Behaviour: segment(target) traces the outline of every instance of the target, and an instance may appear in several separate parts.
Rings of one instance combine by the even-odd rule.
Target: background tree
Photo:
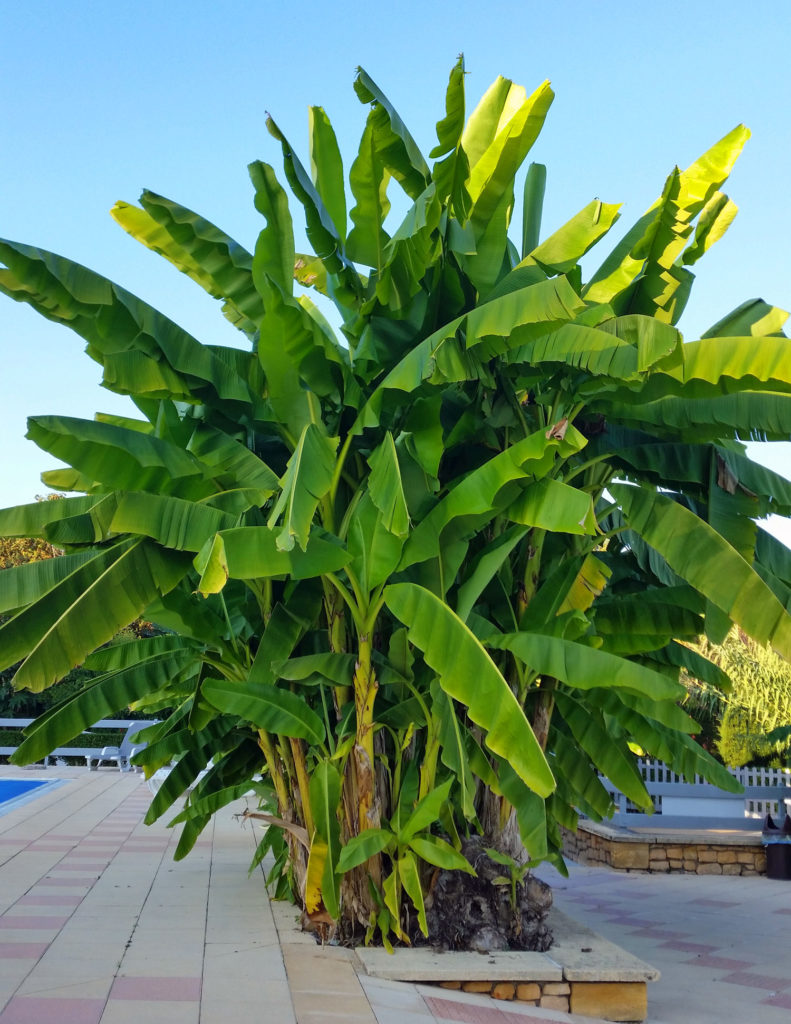
[[[166,811],[211,759],[213,765],[175,821],[183,824],[177,855],[186,854],[213,812],[245,792],[260,770],[270,788],[270,828],[257,854],[276,848],[274,881],[343,929],[408,940],[406,914],[426,934],[424,894],[434,868],[471,870],[460,852],[464,833],[482,831],[504,856],[562,864],[559,825],[574,827],[580,811],[598,819],[612,809],[598,769],[639,805],[650,805],[630,747],[631,741],[683,771],[733,787],[733,779],[692,738],[697,724],[680,709],[679,668],[724,687],[727,675],[679,640],[722,639],[732,623],[787,656],[791,653],[791,573],[788,552],[754,521],[772,512],[791,513],[791,484],[749,460],[742,440],[791,434],[791,360],[782,311],[754,299],[726,315],[698,341],[684,343],[676,325],[690,294],[692,267],[731,222],[736,208],[720,189],[749,133],[738,126],[684,171],[673,169],[659,198],[587,278],[580,261],[617,221],[618,207],[594,200],[549,236],[540,231],[546,168],[531,164],[525,180],[520,246],[508,237],[517,176],[554,96],[547,82],[531,94],[500,77],[466,120],[463,60],[451,72],[436,144],[427,159],[376,82],[359,69],[354,90],[369,111],[346,191],[338,142],[322,108],[309,110],[309,173],[277,123],[267,122],[282,151],[286,181],[304,212],[312,253],[296,252],[287,196],[269,164],[250,164],[255,206],[266,221],[252,254],[196,214],[152,192],[112,210],[122,227],[217,297],[246,340],[242,349],[205,345],[117,285],[61,257],[13,242],[0,242],[0,289],[80,334],[110,389],[131,396],[141,417],[32,417],[27,436],[72,467],[44,475],[46,483],[83,496],[0,512],[0,533],[43,537],[67,551],[59,560],[9,570],[0,577],[1,607],[17,614],[0,633],[0,664],[24,659],[15,684],[43,690],[80,661],[102,675],[32,729],[16,760],[33,759],[122,704],[172,711],[149,734],[145,770],[178,762],[150,807],[150,821]],[[96,650],[143,612],[170,633]],[[400,188],[407,210],[397,226],[390,219],[389,187]],[[337,332],[312,300],[335,304]]]
[[[791,724],[791,666],[770,648],[760,646],[734,628],[721,645],[712,645],[703,640],[701,647],[707,658],[719,666],[729,677],[733,686],[727,694],[698,681],[692,682],[686,708],[700,721],[707,720],[712,748],[726,765],[738,767],[753,762],[783,764],[787,762],[789,742],[788,728]],[[784,729],[787,733],[775,735],[775,731]]]

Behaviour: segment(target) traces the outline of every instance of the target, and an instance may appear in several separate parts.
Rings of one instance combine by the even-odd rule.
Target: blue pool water
[[[47,779],[43,780],[15,779],[0,779],[0,815],[15,807],[32,799],[47,790],[63,784],[62,780]]]
[[[35,790],[42,786],[46,786],[49,780],[28,780],[8,779],[6,780],[0,780],[0,804]]]

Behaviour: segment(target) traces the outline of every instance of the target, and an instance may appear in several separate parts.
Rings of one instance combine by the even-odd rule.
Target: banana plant
[[[788,314],[760,299],[747,300],[695,340],[685,341],[677,324],[690,297],[694,265],[725,232],[737,208],[721,190],[749,132],[739,125],[684,170],[673,168],[657,200],[614,245],[607,240],[620,216],[619,206],[594,199],[549,235],[541,229],[548,170],[536,163],[521,171],[554,99],[548,81],[531,93],[499,77],[467,116],[463,58],[450,73],[437,141],[426,157],[382,89],[360,68],[353,87],[366,112],[361,140],[345,179],[341,149],[324,109],[311,107],[306,162],[278,124],[268,119],[292,202],[270,163],[250,163],[253,206],[264,220],[252,253],[195,212],[150,191],[111,212],[123,229],[213,296],[242,336],[239,348],[206,344],[101,274],[28,244],[0,240],[0,291],[81,336],[108,389],[132,398],[134,416],[31,417],[27,437],[67,465],[41,478],[70,497],[0,511],[0,536],[40,538],[65,552],[60,558],[0,572],[0,669],[21,661],[14,685],[41,691],[81,663],[95,671],[85,688],[31,724],[15,763],[34,761],[95,722],[130,704],[158,713],[139,760],[147,772],[174,765],[148,812],[154,821],[188,790],[177,856],[185,856],[214,814],[263,778],[267,832],[255,857],[276,853],[273,882],[342,934],[409,940],[404,907],[420,912],[430,870],[464,870],[460,836],[475,830],[515,865],[549,859],[563,871],[561,826],[574,829],[580,812],[599,820],[613,809],[601,773],[639,805],[651,805],[635,764],[635,747],[727,788],[734,780],[693,740],[698,726],[682,709],[682,670],[725,688],[728,678],[693,646],[699,635],[721,640],[731,625],[791,656],[791,553],[759,525],[768,514],[791,515],[791,482],[751,462],[744,441],[791,436],[791,343],[781,331]],[[131,642],[115,638],[139,614],[157,623],[161,635]],[[301,207],[310,252],[296,250],[292,210]],[[518,188],[524,201],[520,237],[510,237]]]

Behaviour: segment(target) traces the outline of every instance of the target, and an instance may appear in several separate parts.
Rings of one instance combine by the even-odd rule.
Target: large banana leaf
[[[430,170],[418,146],[389,100],[379,87],[362,68],[358,66],[354,86],[361,103],[374,103],[374,143],[378,158],[411,198],[415,200],[430,182]]]
[[[221,359],[170,320],[142,301],[93,271],[47,251],[4,240],[0,244],[0,255],[6,267],[0,270],[0,291],[19,301],[27,302],[43,316],[69,327],[86,339],[89,355],[101,362],[104,356],[135,350],[153,357],[161,356],[185,382],[194,382],[193,393],[200,390],[206,399],[250,402],[251,395],[245,382]]]
[[[338,811],[341,795],[341,778],[337,768],[329,761],[321,759],[311,774],[309,790],[311,810],[317,834],[327,847],[321,873],[321,895],[328,912],[336,919],[339,915],[339,888],[336,873],[341,850]]]
[[[199,649],[190,639],[176,634],[166,634],[161,636],[127,639],[107,645],[96,651],[85,660],[84,667],[91,671],[110,672],[132,667],[160,655],[192,652],[195,657]]]
[[[738,210],[737,206],[724,193],[716,191],[701,212],[696,228],[693,242],[687,247],[682,256],[682,261],[685,266],[691,265],[699,260],[711,246],[723,236],[734,219]]]
[[[510,521],[527,526],[559,532],[582,535],[596,533],[596,521],[591,498],[589,494],[554,479],[542,479],[531,483],[515,501],[508,505],[505,514]]]
[[[522,780],[539,795],[546,796],[554,789],[554,780],[530,726],[508,685],[481,644],[459,618],[432,593],[415,584],[402,583],[389,585],[383,594],[388,607],[408,629],[410,638],[421,650],[428,665],[436,672],[444,691],[467,707],[470,718],[486,731],[486,744],[496,754],[509,762]]]
[[[592,691],[589,699],[595,698],[598,704],[610,718],[611,723],[624,737],[636,743],[652,756],[672,765],[690,782],[696,781],[695,775],[700,775],[714,785],[729,792],[742,793],[742,786],[729,771],[694,740],[684,733],[668,727],[644,711],[625,707],[614,691],[607,693]]]
[[[678,643],[674,641],[665,648],[652,653],[651,659],[661,663],[665,662],[684,669],[690,677],[704,681],[726,692],[730,691],[732,687],[731,681],[727,674],[717,665],[683,643]]]
[[[314,743],[323,743],[325,732],[324,725],[320,717],[297,695],[272,685],[262,685],[249,681],[239,682],[217,679],[207,679],[202,683],[201,694],[213,706],[224,714],[236,716],[252,723],[257,727],[277,734],[304,739]]]
[[[337,275],[340,281],[354,294],[360,290],[360,279],[346,255],[340,232],[334,223],[314,183],[296,156],[293,148],[272,118],[268,116],[266,122],[269,133],[280,142],[284,161],[285,174],[292,191],[304,208],[306,219],[306,232],[314,250],[321,259],[330,274]],[[293,257],[291,265],[293,275]]]
[[[0,510],[0,537],[46,537],[47,526],[62,519],[83,514],[103,500],[104,494],[72,497],[64,497],[48,501],[39,501]]]
[[[201,575],[199,589],[203,594],[219,592],[229,577],[235,579],[255,579],[289,575],[296,579],[304,579],[339,570],[349,562],[350,556],[341,546],[323,538],[320,531],[313,531],[304,552],[299,547],[285,552],[278,548],[276,535],[266,527],[242,527],[218,533],[212,540],[207,542],[195,558],[195,567]]]
[[[274,171],[270,165],[257,161],[249,165],[249,173],[255,189],[255,207],[266,219],[266,227],[259,233],[252,268],[254,280],[259,293],[266,294],[263,275],[277,284],[286,296],[292,293],[295,258],[293,228],[286,193],[280,185]]]
[[[511,446],[470,473],[415,526],[406,543],[400,565],[403,568],[426,559],[437,557],[443,530],[455,519],[475,516],[492,518],[497,512],[497,497],[508,485],[517,481],[544,477],[557,457],[567,455],[584,447],[585,439],[571,428],[562,439],[548,437],[546,431],[538,431]],[[513,495],[513,491],[508,491],[504,505]]]
[[[342,161],[336,137],[331,124],[323,108],[314,106],[309,108],[310,161],[312,176],[317,191],[342,241],[346,238],[346,200]]]
[[[195,500],[209,495],[214,489],[212,483],[205,479],[203,468],[195,458],[177,446],[149,435],[104,423],[67,417],[46,416],[29,418],[27,437],[54,456],[72,465],[81,472],[105,485],[107,489],[149,490],[156,493],[175,494],[183,498]]]
[[[755,336],[764,336],[782,334],[782,329],[788,318],[788,312],[777,307],[773,307],[761,299],[752,299],[738,306],[701,335],[702,338],[715,337],[739,337],[748,334]]]
[[[750,133],[742,124],[729,133],[682,173],[676,168],[669,177],[662,195],[629,232],[592,278],[584,295],[593,302],[612,302],[619,312],[644,312],[675,323],[681,310],[674,309],[674,297],[680,283],[679,268],[674,267],[691,231],[690,221],[698,215],[725,180]]]
[[[547,824],[546,801],[524,784],[508,762],[501,759],[498,764],[498,787],[503,795],[515,810],[521,839],[531,859],[540,860],[547,856]]]
[[[722,394],[709,397],[691,398],[672,396],[647,402],[637,393],[619,392],[615,398],[606,400],[607,415],[622,423],[666,433],[678,431],[696,442],[716,440],[728,436],[737,436],[745,440],[786,440],[791,433],[791,394],[746,391],[735,394]]]
[[[642,594],[638,597],[626,596],[596,603],[594,620],[598,633],[627,636],[631,634],[692,638],[701,635],[703,623],[700,615],[672,601],[672,594],[667,602],[646,600]]]
[[[622,688],[643,694],[655,700],[671,700],[681,698],[685,692],[681,685],[664,675],[618,656],[561,637],[535,633],[521,632],[492,637],[488,642],[489,647],[511,651],[533,672],[552,677],[578,689],[586,690],[592,687],[607,687]]]
[[[233,726],[232,720],[212,722],[208,728],[196,733],[189,733],[189,747],[170,771],[155,794],[144,819],[145,824],[152,824],[194,783],[201,771],[205,770],[210,759],[222,749],[224,739]]]
[[[395,535],[386,525],[383,513],[376,508],[369,494],[365,493],[357,504],[349,521],[347,536],[347,547],[350,558],[349,568],[366,592],[370,592],[386,580],[396,569],[399,563],[404,543],[403,538]]]
[[[381,513],[383,526],[398,537],[405,538],[409,528],[409,517],[393,435],[387,432],[383,441],[368,459],[371,470],[369,482],[369,493],[373,503]]]
[[[66,555],[9,567],[0,572],[0,614],[19,609],[37,600],[81,566],[95,557],[96,551],[89,549]]]
[[[109,211],[115,220],[135,239],[161,255],[206,290],[213,297],[224,300],[223,312],[231,322],[249,336],[254,335],[263,312],[263,307],[252,281],[252,255],[218,228],[195,213],[166,198],[145,189],[140,198],[141,208],[120,201]]]
[[[671,569],[697,589],[760,643],[770,642],[787,657],[791,657],[791,617],[772,592],[739,553],[710,526],[680,504],[660,494],[620,484],[611,486],[612,493],[621,506],[628,525],[666,560]]]
[[[25,739],[11,758],[13,764],[23,764],[35,762],[57,747],[64,745],[97,722],[114,714],[150,693],[163,687],[190,663],[194,653],[188,650],[183,652],[167,654],[147,659],[145,663],[106,675],[90,684],[82,691],[55,709],[54,713],[32,725]]]
[[[591,761],[585,756],[581,756],[580,749],[574,739],[563,730],[555,727],[550,734],[550,745],[552,749],[551,763],[559,779],[558,789],[553,796],[564,801],[596,821],[606,818],[613,812],[613,802],[611,796],[602,783]]]
[[[638,806],[651,808],[652,800],[635,765],[634,759],[625,740],[615,737],[608,731],[605,721],[596,709],[587,706],[574,695],[558,691],[555,698],[557,711],[562,717],[577,742],[598,769],[623,793]]]
[[[127,533],[151,537],[167,548],[196,552],[218,531],[235,527],[238,522],[238,517],[227,514],[208,506],[162,495],[131,492],[121,498],[112,520],[112,529],[119,533]]]
[[[466,221],[469,214],[470,200],[466,185],[469,178],[469,159],[461,144],[465,117],[464,60],[462,54],[450,73],[445,102],[446,115],[436,126],[438,144],[429,155],[431,159],[445,157],[434,164],[432,175],[440,201],[447,200],[459,221]]]
[[[469,573],[459,587],[456,599],[456,614],[465,622],[470,612],[483,591],[500,569],[515,547],[527,532],[527,528],[516,525],[509,528],[484,549],[471,564]]]
[[[329,492],[335,466],[335,455],[339,439],[327,437],[311,422],[304,429],[284,475],[280,482],[281,492],[269,518],[268,524],[270,529],[282,518],[282,528],[276,540],[278,550],[291,551],[296,540],[304,553],[307,547],[311,524],[320,501]]]
[[[219,430],[200,424],[191,435],[187,447],[189,452],[197,458],[202,465],[210,467],[212,477],[222,489],[239,488],[255,488],[261,492],[261,503],[277,489],[278,483],[277,476],[265,462],[240,441]]]
[[[646,397],[650,400],[683,387],[683,393],[691,398],[743,390],[788,392],[791,381],[791,353],[787,339],[780,337],[751,337],[706,338],[683,345],[671,357],[657,365],[645,389]]]
[[[118,506],[118,493],[114,492],[103,497],[88,511],[50,523],[46,528],[47,540],[60,547],[66,548],[72,545],[92,545],[109,539],[117,532],[112,527],[112,521]]]
[[[470,158],[470,174],[468,188],[472,202],[470,219],[478,232],[486,225],[503,197],[512,187],[514,176],[538,136],[555,94],[546,80],[530,97],[526,96],[525,90],[507,83],[510,88],[494,125],[490,122],[485,131],[491,140],[481,153],[466,148],[473,140],[466,130],[462,138],[462,145]],[[479,123],[476,142],[482,135]],[[482,121],[485,115],[481,114],[477,120]]]
[[[380,275],[376,291],[379,301],[393,310],[402,310],[408,308],[410,302],[421,290],[421,281],[429,267],[436,263],[441,251],[441,244],[439,231],[442,209],[436,193],[436,187],[432,182],[415,201],[402,222],[393,234],[385,249],[385,266]]]
[[[440,747],[441,760],[455,775],[457,787],[457,798],[463,814],[468,821],[476,818],[474,803],[475,785],[467,755],[467,729],[459,719],[453,701],[435,678],[431,684],[432,712],[434,716]]]
[[[189,556],[164,550],[144,539],[123,543],[101,553],[78,568],[35,603],[7,623],[0,631],[0,661],[7,666],[25,656],[25,660],[15,676],[15,685],[39,692],[61,679],[75,666],[81,664],[86,656],[141,614],[159,594],[170,591],[184,575],[189,565]]]
[[[620,204],[605,204],[598,200],[593,200],[561,228],[538,245],[529,250],[526,259],[516,269],[524,264],[537,263],[549,273],[556,274],[567,274],[577,265],[582,257],[602,236],[608,232],[619,216]]]
[[[375,126],[380,117],[375,107],[369,114],[357,157],[352,165],[350,173],[350,187],[356,203],[349,214],[354,225],[347,238],[347,251],[351,259],[381,271],[384,261],[383,253],[389,237],[383,225],[391,206],[387,197],[387,187],[390,175],[376,146]]]
[[[583,309],[583,305],[565,277],[537,283],[495,298],[467,314],[457,317],[430,335],[412,349],[388,374],[371,396],[359,416],[353,432],[365,426],[377,426],[385,390],[416,391],[424,381],[443,383],[477,378],[480,374],[479,365],[459,346],[458,335],[463,332],[467,349],[479,346],[487,353],[505,349],[549,331],[554,327],[573,319]],[[607,340],[608,347],[613,348],[612,339]]]

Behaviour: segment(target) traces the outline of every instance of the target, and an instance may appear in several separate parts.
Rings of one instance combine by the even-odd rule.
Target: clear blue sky
[[[791,7],[775,0],[639,4],[632,2],[421,2],[318,4],[192,0],[117,2],[0,1],[0,139],[0,236],[47,248],[93,267],[157,306],[205,342],[236,342],[215,303],[170,266],[127,236],[107,214],[115,199],[134,201],[145,186],[191,207],[252,248],[260,225],[245,167],[253,158],[279,165],[279,149],[264,127],[265,112],[270,111],[297,149],[306,154],[307,106],[323,104],[337,130],[347,169],[355,153],[366,112],[351,89],[355,67],[360,63],[388,94],[425,151],[432,147],[449,71],[460,51],[465,52],[469,106],[500,73],[531,89],[549,77],[557,94],[544,131],[530,157],[549,166],[545,228],[555,228],[594,197],[623,204],[624,229],[653,201],[674,164],[685,166],[740,121],[754,133],[726,188],[741,210],[728,235],[697,265],[698,280],[681,328],[691,339],[735,305],[755,295],[791,310],[791,202],[787,186],[791,158],[791,110],[788,71]],[[0,507],[31,500],[43,490],[37,475],[55,462],[23,438],[28,414],[85,415],[128,408],[126,401],[99,388],[100,368],[83,354],[81,339],[0,295],[0,423],[2,427]],[[791,477],[791,445],[782,445],[773,466]]]

